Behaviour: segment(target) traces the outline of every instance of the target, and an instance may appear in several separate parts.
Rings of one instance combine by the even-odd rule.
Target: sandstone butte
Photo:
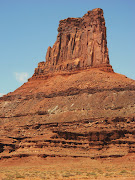
[[[100,167],[106,167],[100,164],[101,162],[114,163],[119,167],[118,162],[127,165],[124,176],[132,179],[133,163],[134,162],[135,142],[134,138],[135,134],[135,81],[123,75],[114,72],[112,66],[110,65],[107,44],[105,22],[102,9],[98,8],[88,12],[81,18],[68,18],[60,21],[58,29],[58,33],[56,41],[53,46],[48,48],[45,62],[40,62],[33,75],[27,82],[13,92],[6,95],[0,98],[0,166],[5,167],[23,163],[28,165],[35,162],[43,165],[50,162],[50,168],[60,162],[59,166],[62,168],[63,164],[71,160],[67,167],[73,168],[82,166],[91,168],[89,162],[98,162]],[[112,178],[121,179],[124,175],[116,172],[116,174],[112,174]],[[97,178],[101,179],[105,179],[104,175],[96,172]],[[74,179],[81,179],[81,176],[74,175]],[[60,179],[53,176],[52,179]],[[5,176],[0,171],[1,175]]]

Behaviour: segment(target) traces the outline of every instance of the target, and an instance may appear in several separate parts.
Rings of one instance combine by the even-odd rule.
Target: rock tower
[[[43,173],[43,169],[45,169],[44,177],[53,179],[65,177],[70,177],[69,170],[73,173],[74,179],[80,179],[85,177],[92,178],[92,176],[86,176],[97,167],[102,169],[97,169],[95,177],[102,177],[99,179],[106,179],[108,163],[113,169],[113,173],[111,177],[118,179],[122,178],[124,174],[131,179],[133,175],[135,154],[135,81],[123,75],[115,73],[110,65],[107,46],[105,22],[102,9],[94,9],[86,14],[81,18],[70,18],[60,21],[57,39],[53,47],[49,47],[46,56],[46,62],[40,62],[32,78],[27,82],[13,92],[7,94],[0,98],[0,167],[2,167],[2,172],[0,169],[0,177],[7,177],[7,167],[14,165],[15,173],[12,172],[14,180],[17,178],[16,166],[19,166],[19,173],[22,172],[25,179],[29,179],[30,173],[35,179],[40,178]],[[82,172],[82,169],[89,171],[83,172],[82,178],[75,172]],[[35,163],[35,169],[31,174],[31,165]],[[67,165],[67,170],[65,174],[63,170]],[[129,171],[122,173],[123,168]],[[50,169],[55,170],[56,173],[52,173]],[[24,174],[25,169],[28,173]],[[28,170],[30,167],[30,172]]]
[[[35,70],[34,76],[43,75],[45,75],[51,72],[62,71],[72,71],[80,69],[85,69],[89,68],[96,67],[100,68],[105,71],[109,71],[113,72],[113,70],[110,64],[109,63],[109,58],[107,45],[106,34],[105,20],[103,16],[103,10],[99,8],[98,8],[91,11],[89,11],[81,18],[68,18],[60,21],[58,29],[58,33],[56,42],[54,43],[53,48],[49,46],[46,54],[46,62],[40,62]]]

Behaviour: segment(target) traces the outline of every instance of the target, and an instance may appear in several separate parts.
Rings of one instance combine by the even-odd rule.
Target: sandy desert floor
[[[135,178],[135,160],[134,156],[130,154],[131,155],[125,156],[127,157],[116,158],[98,159],[80,158],[48,157],[44,159],[43,158],[35,157],[28,157],[20,159],[9,159],[4,160],[4,159],[0,161],[0,180],[15,180],[13,179],[22,180],[41,180],[45,179],[56,180],[61,180],[65,179],[74,180],[94,179],[103,180],[134,180]]]

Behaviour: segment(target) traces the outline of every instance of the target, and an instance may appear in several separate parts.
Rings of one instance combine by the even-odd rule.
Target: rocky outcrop
[[[39,79],[27,82],[15,91],[0,98],[0,160],[27,157],[39,157],[43,159],[47,157],[71,157],[90,158],[94,159],[101,158],[115,158],[129,155],[135,153],[135,143],[134,139],[135,131],[135,81],[116,73],[110,73],[101,71],[98,69],[88,69],[69,75],[59,74],[46,79]]]
[[[107,47],[106,32],[105,21],[103,15],[103,10],[98,8],[91,11],[89,11],[81,18],[68,18],[60,21],[58,29],[58,34],[57,39],[52,48],[49,45],[46,55],[46,62],[40,62],[35,70],[34,76],[45,74],[56,71],[72,71],[78,69],[84,69],[94,67],[99,67],[103,70],[105,71],[109,71],[113,72],[113,70],[109,63],[108,49]]]
[[[4,135],[0,140],[0,160],[12,158],[16,157],[20,158],[22,157],[35,156],[45,158],[48,156],[53,157],[87,157],[92,159],[113,157],[114,158],[121,157],[131,153],[135,153],[135,145],[134,136],[135,132],[134,128],[135,122],[134,118],[117,118],[109,118],[87,119],[78,121],[66,122],[49,122],[51,123],[44,122],[40,123],[38,122],[26,124],[23,125],[22,123],[17,126],[10,125],[10,128],[2,126],[1,130]],[[16,121],[20,119],[18,118]]]
[[[27,82],[13,92],[6,95],[0,98],[0,165],[4,163],[19,160],[19,166],[21,161],[26,158],[33,159],[33,162],[54,158],[65,158],[74,160],[75,158],[86,159],[102,160],[109,159],[121,159],[122,163],[124,158],[126,163],[129,156],[134,158],[135,148],[135,81],[117,73],[108,73],[113,71],[109,63],[106,36],[105,22],[103,16],[103,12],[100,8],[90,11],[81,18],[70,18],[61,21],[58,30],[59,34],[53,48],[49,47],[46,56],[46,62],[40,62],[32,78]],[[80,163],[81,169],[82,164]]]

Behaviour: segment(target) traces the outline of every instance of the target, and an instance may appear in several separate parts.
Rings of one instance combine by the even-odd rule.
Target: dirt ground
[[[133,154],[124,157],[116,158],[98,159],[82,158],[52,157],[48,157],[44,159],[43,158],[35,157],[28,157],[17,159],[18,158],[10,159],[4,159],[0,161],[0,180],[11,180],[18,179],[31,180],[41,180],[45,179],[56,180],[61,180],[65,179],[74,180],[94,179],[103,180],[117,180],[115,179],[122,180],[134,180],[135,178],[135,158]]]

